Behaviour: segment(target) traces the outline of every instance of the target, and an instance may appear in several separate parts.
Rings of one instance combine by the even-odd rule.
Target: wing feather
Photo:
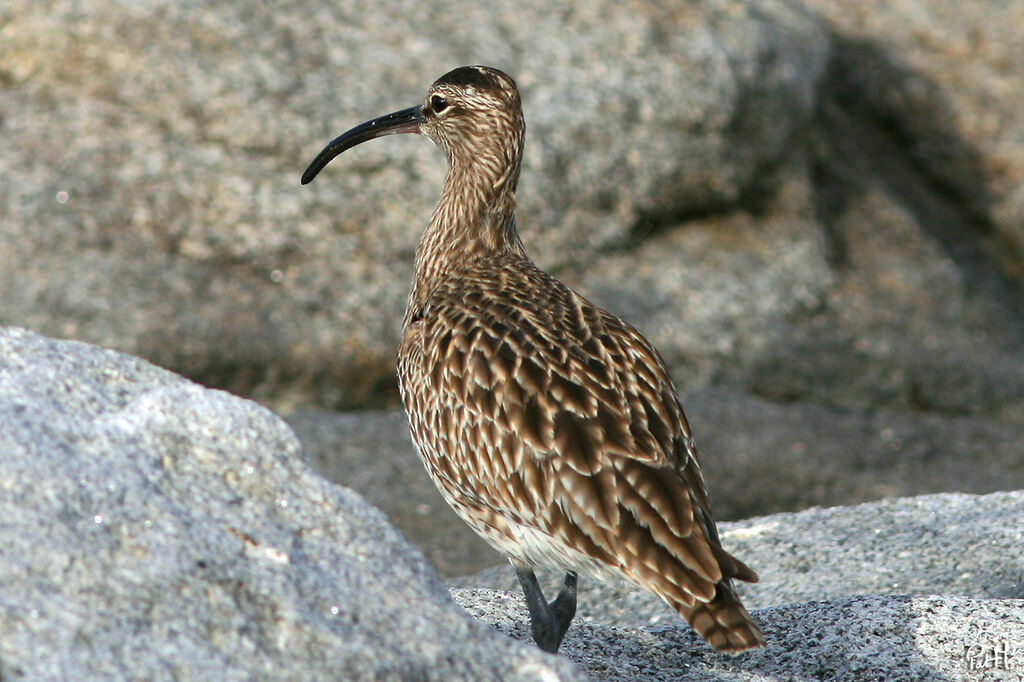
[[[495,277],[495,262],[476,271],[462,273],[434,292],[413,343],[421,344],[418,352],[402,352],[413,365],[399,369],[403,382],[427,382],[440,407],[439,418],[423,417],[412,427],[419,447],[448,495],[543,534],[606,567],[687,605],[714,598],[716,583],[733,576],[748,580],[757,576],[720,547],[692,435],[663,360],[642,335],[622,320],[599,308],[539,270],[512,262]],[[448,429],[447,439],[430,435],[431,427]],[[515,291],[535,292],[530,298],[515,298]],[[514,554],[514,537],[502,549]]]

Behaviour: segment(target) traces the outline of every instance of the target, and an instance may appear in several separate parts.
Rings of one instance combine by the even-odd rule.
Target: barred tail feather
[[[729,585],[723,581],[717,585],[715,596],[709,602],[695,601],[692,606],[681,603],[672,604],[679,613],[708,644],[717,651],[733,654],[746,650],[763,646],[765,642],[764,636]]]

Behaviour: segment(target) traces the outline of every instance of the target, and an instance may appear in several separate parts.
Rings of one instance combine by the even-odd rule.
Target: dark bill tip
[[[334,139],[317,155],[302,175],[301,181],[303,185],[310,183],[323,168],[338,155],[351,148],[369,140],[388,135],[403,133],[419,133],[423,119],[422,108],[418,105],[377,118],[357,126]]]

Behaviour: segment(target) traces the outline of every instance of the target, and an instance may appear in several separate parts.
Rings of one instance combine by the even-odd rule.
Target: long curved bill
[[[364,142],[387,135],[403,133],[419,133],[423,119],[422,107],[418,105],[368,121],[342,134],[329,143],[316,157],[302,175],[301,181],[303,185],[310,183],[329,162],[345,151]]]

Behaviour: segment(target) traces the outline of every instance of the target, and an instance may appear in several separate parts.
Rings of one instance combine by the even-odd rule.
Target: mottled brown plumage
[[[336,155],[362,141],[395,132],[423,132],[446,153],[449,168],[440,199],[419,244],[398,359],[400,386],[415,443],[430,475],[452,508],[478,533],[512,560],[526,591],[537,643],[554,651],[575,612],[575,572],[627,579],[664,598],[716,649],[733,653],[764,644],[762,635],[734,593],[730,579],[757,581],[756,574],[721,548],[693,438],[666,367],[655,349],[630,325],[594,305],[536,267],[527,256],[516,231],[513,210],[524,132],[519,95],[512,79],[496,69],[463,66],[433,83],[423,104],[359,126],[328,145],[302,178],[306,183]],[[569,571],[562,594],[549,606],[544,603],[531,568],[539,565]]]

